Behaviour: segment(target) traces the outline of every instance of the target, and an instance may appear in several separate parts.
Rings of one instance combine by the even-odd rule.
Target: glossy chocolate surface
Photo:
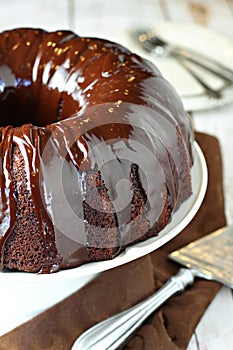
[[[132,226],[131,204],[132,200],[131,173],[132,165],[137,163],[138,175],[146,198],[145,213],[149,230],[154,226],[161,214],[164,205],[161,192],[165,189],[168,194],[170,211],[174,210],[179,200],[180,182],[180,143],[185,151],[186,163],[190,164],[192,133],[190,122],[186,116],[180,101],[173,88],[161,76],[159,72],[153,65],[118,45],[104,40],[92,38],[81,38],[68,31],[48,33],[42,30],[18,29],[0,33],[0,116],[1,120],[0,167],[1,206],[0,219],[0,247],[2,268],[4,259],[4,245],[11,233],[17,219],[17,199],[14,192],[14,180],[11,175],[12,160],[12,148],[17,146],[24,157],[28,188],[32,197],[41,236],[44,242],[44,254],[50,256],[50,266],[42,267],[41,272],[48,272],[62,268],[77,266],[90,259],[85,248],[88,244],[86,232],[87,223],[83,209],[83,203],[97,206],[95,210],[113,211],[119,234],[116,252],[120,251],[120,247],[130,241],[130,233]],[[100,171],[102,180],[107,190],[105,198],[110,197],[100,209],[98,202],[104,203],[103,196],[96,190],[96,204],[88,203],[87,175]]]

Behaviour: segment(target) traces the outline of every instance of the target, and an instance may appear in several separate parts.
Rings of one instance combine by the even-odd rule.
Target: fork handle
[[[101,349],[106,350],[114,350],[125,344],[141,325],[147,317],[173,295],[184,290],[189,285],[193,284],[195,275],[195,270],[183,268],[181,268],[177,274],[169,279],[159,290],[150,297],[136,305],[97,324],[82,334],[75,342],[71,350],[97,350]]]
[[[189,48],[186,48],[178,46],[174,46],[171,50],[172,53],[195,64],[220,77],[224,79],[230,83],[233,83],[233,72],[232,68],[229,67],[219,61],[217,61],[214,59],[196,51]]]

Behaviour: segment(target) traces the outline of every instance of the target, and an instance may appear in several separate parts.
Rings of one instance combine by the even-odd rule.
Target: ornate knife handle
[[[82,334],[75,342],[71,350],[110,350],[119,349],[120,346],[123,346],[136,331],[147,317],[173,295],[184,290],[189,285],[193,284],[196,271],[192,269],[181,268],[177,274],[169,279],[160,289],[147,299],[134,306],[95,325]]]

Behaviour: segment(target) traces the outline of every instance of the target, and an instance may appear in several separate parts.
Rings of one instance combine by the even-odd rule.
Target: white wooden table
[[[122,31],[132,25],[148,24],[153,26],[156,22],[167,20],[186,22],[200,24],[219,31],[233,38],[233,0],[133,0],[129,1],[87,0],[0,0],[0,30],[21,26],[42,27],[49,30],[60,29],[71,29],[80,34],[110,38],[115,37],[117,32]],[[197,328],[189,346],[189,350],[226,350],[233,349],[233,300],[231,290],[223,287],[220,292],[210,306]],[[232,165],[233,139],[233,103],[231,105],[212,110],[193,113],[196,130],[203,131],[218,136],[222,150],[224,170],[224,181],[226,212],[228,224],[233,224],[233,169]]]

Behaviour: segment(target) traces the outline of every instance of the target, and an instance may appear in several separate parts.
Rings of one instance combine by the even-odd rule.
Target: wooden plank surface
[[[0,0],[0,30],[4,30],[13,28],[18,27],[40,27],[49,30],[66,29],[70,27],[69,20],[69,0],[19,0],[7,0],[9,1]]]

